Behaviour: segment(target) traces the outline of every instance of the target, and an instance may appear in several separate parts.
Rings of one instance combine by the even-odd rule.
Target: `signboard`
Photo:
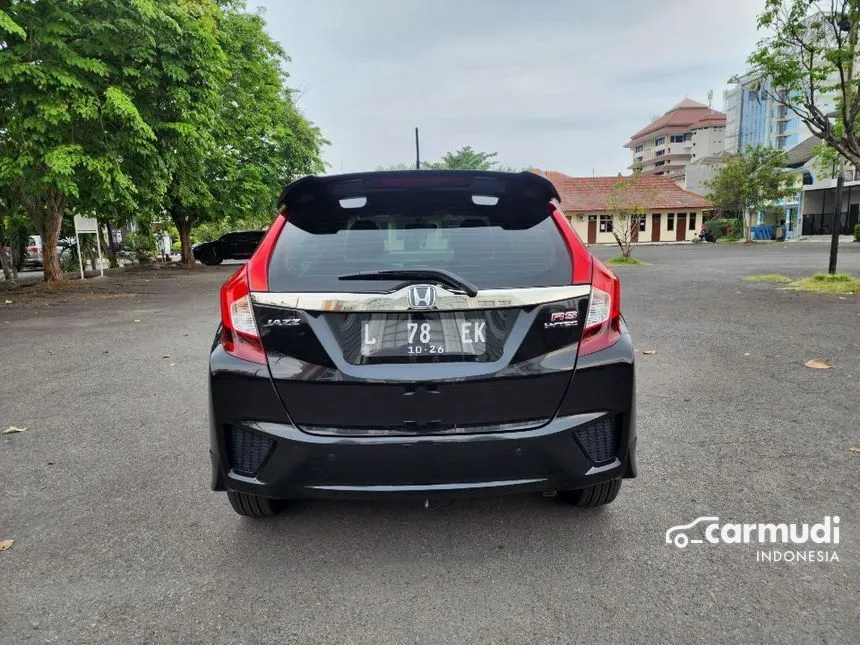
[[[82,281],[85,277],[84,273],[83,262],[80,239],[80,234],[95,234],[98,251],[100,276],[104,277],[104,273],[100,243],[99,229],[97,219],[76,215],[74,215],[74,222],[77,252],[81,277]]]
[[[78,215],[74,215],[74,225],[77,233],[98,233],[98,224],[96,218],[91,218]]]

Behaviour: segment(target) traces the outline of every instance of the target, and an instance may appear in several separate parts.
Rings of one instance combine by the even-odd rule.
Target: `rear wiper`
[[[339,276],[338,280],[434,280],[461,290],[471,297],[477,295],[478,289],[474,284],[445,269],[416,268],[414,269],[399,269],[361,272]]]

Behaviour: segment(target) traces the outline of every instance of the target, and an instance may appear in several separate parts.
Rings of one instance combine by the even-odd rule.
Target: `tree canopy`
[[[465,146],[455,151],[445,153],[439,161],[433,162],[421,161],[421,169],[449,170],[457,169],[474,170],[496,170],[516,172],[515,169],[501,166],[496,160],[497,152],[483,152],[474,150],[469,146]],[[415,168],[415,164],[402,162],[383,168],[390,170],[409,170]],[[382,166],[376,169],[383,169]]]
[[[612,215],[613,223],[612,233],[623,257],[629,257],[632,252],[634,243],[638,241],[639,225],[641,219],[645,217],[646,212],[647,198],[656,196],[656,188],[645,192],[635,189],[637,181],[641,175],[641,171],[637,171],[631,176],[623,176],[619,174],[608,200],[608,213]]]
[[[832,0],[821,2],[810,0],[766,0],[764,8],[758,19],[758,27],[772,33],[759,43],[749,60],[755,72],[770,81],[770,93],[775,101],[800,117],[807,125],[812,133],[825,141],[856,166],[860,167],[860,53],[857,46],[860,29],[860,0]]]
[[[751,146],[737,154],[728,157],[712,180],[705,182],[709,190],[708,199],[723,211],[743,214],[745,238],[749,242],[752,215],[766,206],[770,202],[784,198],[796,193],[795,176],[785,170],[787,162],[785,152],[762,146]]]
[[[321,171],[320,151],[325,142],[320,133],[297,109],[284,71],[287,55],[265,32],[262,17],[248,13],[240,0],[68,0],[64,2],[0,1],[0,193],[9,201],[21,204],[43,239],[46,281],[62,278],[55,250],[64,215],[78,213],[98,216],[102,221],[119,223],[135,216],[145,221],[170,217],[180,234],[184,262],[193,262],[190,246],[191,227],[203,221],[267,217],[283,184],[300,175]]]

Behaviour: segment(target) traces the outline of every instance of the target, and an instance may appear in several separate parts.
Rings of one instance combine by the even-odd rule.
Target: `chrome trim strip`
[[[255,292],[251,294],[253,302],[257,304],[308,311],[355,312],[359,311],[392,312],[409,311],[408,292],[411,284],[391,293],[297,292],[291,293]],[[473,298],[435,284],[436,288],[436,305],[432,310],[454,310],[491,309],[531,306],[590,295],[591,286],[587,285],[481,290]]]

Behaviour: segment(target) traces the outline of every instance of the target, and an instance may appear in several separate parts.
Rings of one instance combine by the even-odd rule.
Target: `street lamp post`
[[[844,186],[844,159],[840,153],[839,158],[839,173],[837,178],[834,211],[832,223],[830,256],[828,270],[829,275],[835,274],[836,270],[841,223],[842,213],[842,201]],[[838,24],[840,31],[845,32],[849,32],[853,26],[848,17],[843,14]],[[836,117],[839,115],[833,111],[828,117]]]
[[[835,274],[836,270],[839,241],[842,213],[842,197],[844,186],[844,159],[840,154],[839,161],[839,168],[836,186],[835,204],[832,222],[831,242],[828,271],[829,274]]]

